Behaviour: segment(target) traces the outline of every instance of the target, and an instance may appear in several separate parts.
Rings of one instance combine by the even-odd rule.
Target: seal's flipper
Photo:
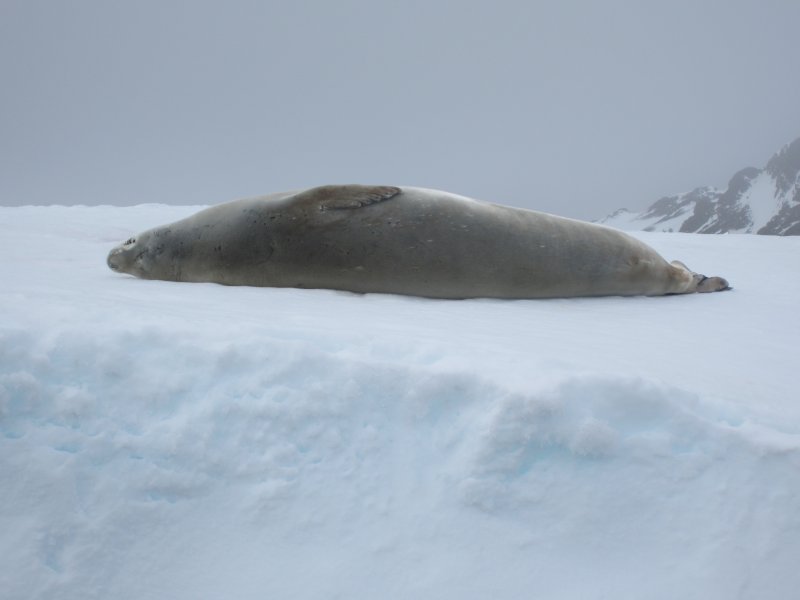
[[[673,266],[686,271],[691,274],[692,278],[691,286],[682,293],[690,293],[695,292],[702,293],[731,290],[732,288],[724,278],[716,276],[708,277],[690,270],[685,264],[678,260],[674,260],[669,263]]]
[[[698,293],[714,292],[719,291],[724,291],[732,289],[731,287],[725,279],[717,276],[709,277],[702,276],[702,279],[697,283],[697,287],[696,289]]]
[[[678,260],[672,260],[670,264],[677,267],[685,269],[687,271],[691,272],[691,270],[682,262]]]
[[[317,187],[300,193],[295,196],[294,201],[312,206],[316,205],[320,211],[350,209],[360,208],[391,199],[401,192],[400,188],[391,186],[372,186],[351,184],[353,185],[329,185]]]

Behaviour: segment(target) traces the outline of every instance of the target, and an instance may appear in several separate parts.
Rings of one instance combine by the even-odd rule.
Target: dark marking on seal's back
[[[371,186],[351,184],[352,185],[329,185],[317,187],[300,193],[295,196],[294,202],[312,206],[316,205],[319,211],[353,209],[360,208],[388,200],[400,194],[400,188],[392,186]]]

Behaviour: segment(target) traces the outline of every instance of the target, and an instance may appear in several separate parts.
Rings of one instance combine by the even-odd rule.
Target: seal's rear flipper
[[[355,209],[367,206],[393,198],[401,192],[400,188],[391,186],[372,186],[351,184],[353,185],[327,185],[314,188],[297,194],[294,201],[300,203],[308,203],[308,205],[316,205],[320,211],[349,209]]]
[[[699,293],[713,292],[720,291],[724,291],[732,289],[731,287],[725,279],[717,276],[709,277],[701,276],[701,279],[698,281],[696,291]]]
[[[673,260],[670,264],[674,267],[690,273],[692,277],[692,281],[687,289],[685,289],[680,293],[690,293],[694,292],[703,293],[720,291],[724,291],[732,289],[727,280],[721,277],[716,276],[710,277],[697,273],[688,268],[685,264],[677,260]]]

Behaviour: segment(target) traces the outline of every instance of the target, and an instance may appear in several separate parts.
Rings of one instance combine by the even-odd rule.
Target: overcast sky
[[[590,219],[624,206],[639,210],[660,197],[704,185],[724,186],[736,169],[763,165],[775,150],[800,135],[800,2],[794,0],[590,1],[539,2],[535,1],[339,0],[334,1],[162,0],[0,0],[0,204],[133,204],[147,202],[205,204],[326,183],[382,183],[439,188],[482,199]]]

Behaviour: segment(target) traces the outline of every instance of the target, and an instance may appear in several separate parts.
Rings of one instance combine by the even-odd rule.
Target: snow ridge
[[[78,590],[95,589],[99,597],[136,598],[168,583],[169,570],[187,567],[173,555],[168,570],[142,581],[148,553],[163,557],[161,535],[149,540],[140,533],[194,527],[211,536],[214,527],[194,521],[213,505],[224,506],[226,527],[238,531],[262,529],[263,536],[253,540],[265,565],[261,576],[246,569],[251,584],[278,591],[298,584],[268,568],[286,545],[302,545],[308,538],[361,535],[386,537],[352,549],[356,562],[365,551],[379,567],[375,576],[361,574],[357,585],[377,591],[393,563],[409,566],[399,531],[382,529],[383,520],[402,524],[403,536],[424,540],[436,532],[461,545],[475,542],[475,533],[457,533],[448,520],[465,521],[515,517],[515,545],[543,544],[539,559],[559,536],[590,544],[594,536],[607,537],[609,515],[626,515],[614,524],[619,552],[632,543],[645,543],[656,560],[692,553],[690,541],[701,532],[713,537],[753,540],[753,548],[720,547],[715,559],[745,570],[763,552],[773,557],[757,578],[789,573],[794,555],[774,551],[798,546],[800,520],[793,501],[799,493],[800,435],[761,432],[732,412],[720,421],[719,410],[690,393],[648,380],[581,374],[558,377],[519,393],[467,373],[359,362],[322,353],[307,344],[273,340],[242,344],[218,344],[201,336],[176,339],[157,331],[109,331],[101,339],[68,329],[48,341],[24,332],[5,332],[2,338],[0,472],[5,473],[2,515],[19,517],[5,523],[5,575],[0,582],[11,597],[79,597]],[[239,560],[211,550],[209,570],[236,571]],[[681,575],[697,581],[706,567],[699,555],[681,566]],[[117,566],[132,557],[141,564],[125,573]],[[34,535],[28,535],[33,523],[52,523]]]

